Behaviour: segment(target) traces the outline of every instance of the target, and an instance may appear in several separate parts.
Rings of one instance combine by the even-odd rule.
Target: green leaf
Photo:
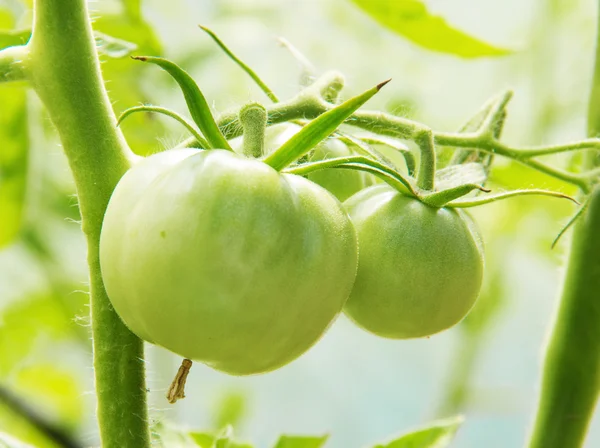
[[[328,435],[318,436],[296,436],[282,435],[279,439],[274,448],[319,448],[323,447],[327,440],[329,436]]]
[[[214,412],[214,427],[220,428],[230,424],[234,427],[238,427],[240,423],[247,411],[247,404],[245,395],[239,392],[228,392],[217,402]]]
[[[27,121],[26,88],[22,85],[4,84],[0,86],[0,222],[0,247],[10,243],[17,235],[21,227],[27,183],[27,172],[29,143]]]
[[[85,414],[84,404],[82,400],[83,389],[75,376],[75,372],[60,368],[51,364],[35,364],[25,366],[17,373],[16,378],[15,390],[29,403],[35,403],[37,411],[43,411],[45,415],[52,416],[52,420],[73,430],[77,428]]]
[[[465,184],[473,184],[482,185],[485,183],[487,176],[485,168],[482,164],[473,162],[459,165],[451,165],[436,172],[435,180],[436,190],[446,190]]]
[[[215,440],[215,434],[208,432],[190,432],[189,435],[192,440],[201,448],[212,448],[213,444]]]
[[[96,44],[98,51],[112,58],[122,58],[129,55],[134,51],[137,50],[137,45],[133,43],[107,35],[96,30],[94,33]]]
[[[199,446],[202,448],[212,448],[212,443],[214,439],[210,440],[210,444],[203,444],[197,443],[192,434],[167,422],[159,421],[152,426],[152,430],[153,442],[152,446],[156,446],[162,448],[195,448]]]
[[[14,16],[11,10],[6,7],[2,7],[1,9],[0,7],[0,29],[11,29],[15,26],[15,21]]]
[[[378,444],[373,448],[443,448],[449,446],[457,431],[464,420],[462,416],[436,421],[423,428],[404,435],[399,438],[384,444]]]
[[[60,308],[57,299],[50,295],[44,295],[21,299],[4,308],[0,317],[0,373],[1,378],[14,371],[16,365],[28,357],[42,340],[50,345],[51,341],[70,337],[69,327],[74,325]]]
[[[141,0],[123,0],[122,2],[124,7],[126,16],[133,22],[137,22],[142,21],[141,8]]]
[[[421,0],[351,0],[360,8],[383,26],[424,48],[434,51],[451,54],[467,58],[473,58],[489,56],[501,56],[511,53],[510,50],[494,46],[469,35],[451,26],[442,17],[430,14]]]
[[[4,433],[0,433],[0,448],[34,448],[33,446],[20,441]]]
[[[11,46],[22,45],[27,43],[31,35],[31,30],[4,30],[0,30],[0,50]]]
[[[223,135],[216,122],[208,104],[203,94],[198,86],[189,74],[175,63],[163,58],[147,56],[136,56],[133,59],[158,65],[173,77],[180,87],[191,115],[193,119],[204,135],[212,148],[232,150],[229,144]]]
[[[115,58],[107,57],[102,65],[102,71],[105,79],[110,87],[110,98],[117,109],[117,113],[132,106],[154,102],[153,92],[164,87],[152,85],[152,90],[146,91],[145,87],[152,83],[144,83],[144,78],[148,77],[147,70],[140,70],[139,65],[134,64],[127,58]],[[94,20],[93,24],[94,30],[136,45],[139,52],[145,54],[162,55],[162,47],[160,42],[151,26],[143,20],[137,21],[125,15],[103,15]],[[148,114],[139,114],[130,118],[122,127],[128,143],[137,154],[144,155],[156,152],[161,147],[156,137],[164,136],[166,132],[163,122]]]

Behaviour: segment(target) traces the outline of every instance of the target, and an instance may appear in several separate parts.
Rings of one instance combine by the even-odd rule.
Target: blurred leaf
[[[12,30],[0,29],[0,49],[12,46],[23,45],[27,43],[31,34],[31,30]]]
[[[246,397],[241,392],[229,391],[218,401],[214,413],[214,427],[221,428],[230,425],[234,427],[238,427],[247,410],[246,401]]]
[[[44,413],[56,423],[74,430],[81,421],[84,414],[83,404],[81,400],[82,390],[73,372],[61,369],[51,364],[35,364],[21,369],[16,376],[16,388],[27,401],[36,403],[36,409]]]
[[[430,50],[451,54],[467,58],[472,58],[488,56],[500,56],[510,54],[510,50],[493,46],[467,34],[451,26],[441,17],[430,14],[422,0],[351,0],[360,8],[383,26],[419,45]]]
[[[20,441],[4,433],[0,433],[0,448],[34,448],[33,446]]]
[[[483,185],[486,180],[486,174],[484,166],[479,163],[467,163],[460,165],[452,165],[437,171],[435,175],[436,189],[439,190],[444,190],[466,184],[472,184]]]
[[[241,443],[233,440],[233,429],[229,426],[220,431],[205,432],[195,431],[187,431],[176,427],[166,422],[158,422],[153,427],[153,436],[159,447],[166,448],[190,448],[194,447],[209,448],[252,448],[250,444]]]
[[[471,337],[479,337],[498,313],[506,302],[505,297],[505,292],[506,278],[503,274],[502,263],[497,263],[496,266],[490,266],[489,259],[486,268],[486,274],[487,278],[483,290],[473,308],[460,325],[459,328],[470,334]]]
[[[195,448],[199,446],[205,448],[205,445],[198,445],[189,433],[168,423],[160,421],[154,424],[152,428],[153,443],[152,446],[157,446],[163,448]],[[206,448],[212,448],[209,444]]]
[[[512,190],[521,189],[542,188],[562,192],[569,195],[574,195],[578,190],[576,187],[561,180],[513,161],[508,161],[501,164],[494,164],[491,170],[489,180],[506,188]]]
[[[95,30],[94,34],[96,45],[99,52],[112,58],[122,58],[130,54],[137,49],[137,45],[131,42],[113,37],[107,34]],[[17,30],[13,31],[5,30],[0,30],[0,49],[16,45],[21,45],[27,43],[31,35],[31,29],[25,30]]]
[[[319,448],[323,447],[327,440],[329,436],[328,435],[320,436],[296,436],[282,435],[279,439],[277,443],[274,448]]]
[[[55,298],[49,295],[42,295],[20,300],[11,304],[3,310],[0,316],[0,377],[4,377],[10,372],[14,372],[16,367],[22,360],[26,359],[34,348],[37,341],[42,335],[48,338],[55,339],[65,338],[71,336],[68,330],[70,325],[74,325],[57,306]]]
[[[373,448],[443,448],[449,445],[464,419],[459,416],[457,417],[435,421],[426,427],[404,435],[397,439],[386,444],[378,444]]]
[[[0,29],[2,30],[6,30],[11,29],[14,27],[15,23],[14,16],[12,12],[12,11],[5,7],[1,7],[3,8],[0,8]]]
[[[127,56],[137,49],[137,45],[127,41],[110,36],[97,31],[94,34],[98,51],[111,57],[112,58],[121,58]]]
[[[143,88],[143,78],[147,72],[147,68],[127,58],[117,59],[109,58],[102,65],[103,75],[109,87],[109,94],[118,115],[124,110],[132,106],[153,102],[151,97]],[[129,16],[113,15],[104,15],[94,21],[93,26],[95,30],[136,45],[138,54],[158,56],[162,54],[162,47],[152,27],[142,20],[132,20]],[[165,134],[165,128],[161,121],[151,114],[133,114],[121,127],[131,148],[138,154],[145,155],[155,152],[159,146],[157,137]],[[136,2],[123,2],[127,8],[132,8]]]
[[[215,440],[215,433],[199,432],[190,432],[189,435],[193,440],[196,444],[202,448],[212,448],[213,444]]]
[[[0,247],[10,243],[17,235],[21,226],[26,189],[29,142],[27,123],[27,117],[26,90],[24,86],[19,84],[2,84],[0,88],[0,150]]]
[[[126,16],[133,22],[137,22],[142,20],[141,9],[141,0],[123,0],[122,2],[124,7]]]

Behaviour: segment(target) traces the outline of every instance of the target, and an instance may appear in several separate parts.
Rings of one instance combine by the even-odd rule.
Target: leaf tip
[[[392,80],[391,78],[387,80],[380,83],[376,86],[377,90],[378,91],[391,81]]]
[[[136,56],[132,55],[131,58],[131,59],[140,61],[145,62],[147,61],[147,57],[145,56]]]

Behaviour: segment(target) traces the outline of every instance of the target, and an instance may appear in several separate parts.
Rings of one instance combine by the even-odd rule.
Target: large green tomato
[[[361,171],[341,169],[325,169],[308,174],[307,178],[333,193],[340,201],[344,201],[355,193],[372,184],[371,176]],[[267,127],[265,134],[265,154],[269,154],[282,145],[301,129],[299,125],[292,123],[284,123]],[[308,161],[317,161],[334,158],[356,155],[349,147],[337,138],[328,138],[316,147],[311,153]],[[236,152],[242,152],[242,138],[236,138],[230,143]]]
[[[483,252],[481,242],[470,218],[464,213],[451,209],[429,207],[416,199],[405,196],[386,185],[375,185],[356,194],[344,203],[358,232],[359,244],[359,265],[356,281],[350,297],[344,308],[346,314],[359,326],[373,333],[384,337],[400,339],[422,337],[434,334],[455,325],[468,313],[478,296],[482,282],[483,268]]]
[[[218,370],[238,375],[261,373],[275,369],[297,358],[318,340],[341,310],[350,292],[357,270],[357,240],[355,230],[340,202],[323,188],[299,176],[279,173],[264,163],[228,151],[183,149],[163,152],[142,161],[125,174],[113,193],[104,219],[100,244],[101,269],[107,293],[116,311],[128,327],[142,339],[164,347],[184,357],[203,362]]]

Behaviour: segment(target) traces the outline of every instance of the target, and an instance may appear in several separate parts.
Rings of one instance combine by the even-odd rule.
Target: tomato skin
[[[344,203],[357,230],[359,241],[359,266],[354,287],[344,311],[357,325],[379,336],[397,339],[417,338],[432,335],[455,325],[466,315],[476,301],[481,287],[483,272],[483,254],[481,241],[470,219],[465,219],[462,212],[451,209],[429,207],[416,199],[403,195],[386,185],[375,185],[358,193]]]
[[[140,337],[190,359],[203,362],[218,370],[237,375],[261,373],[280,367],[301,355],[319,339],[341,310],[351,290],[357,267],[357,239],[353,226],[341,205],[329,192],[299,176],[279,173],[262,162],[222,150],[171,150],[145,159],[126,174],[115,190],[104,219],[100,251],[102,273],[108,295],[115,309],[129,328]]]

